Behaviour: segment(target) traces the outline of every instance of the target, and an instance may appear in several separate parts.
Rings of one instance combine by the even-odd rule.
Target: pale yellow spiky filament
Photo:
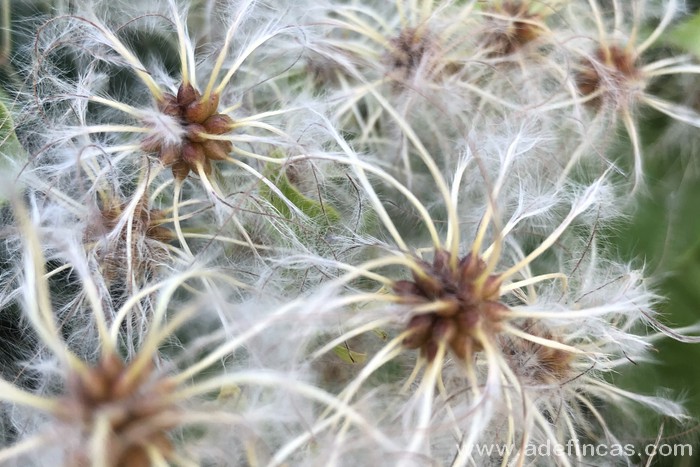
[[[117,101],[110,99],[105,98],[98,96],[92,95],[88,96],[88,100],[94,102],[119,110],[124,113],[132,116],[138,119],[142,119],[146,113],[142,110],[127,104]]]
[[[368,195],[372,201],[377,213],[399,248],[404,252],[408,252],[409,248],[391,219],[364,172],[367,171],[381,177],[404,195],[417,210],[423,219],[435,246],[439,248],[441,244],[437,230],[427,209],[410,191],[393,177],[384,171],[370,164],[360,161],[357,155],[327,119],[323,117],[327,126],[336,141],[348,157],[348,159],[331,156],[304,156],[297,158],[301,160],[308,158],[331,160],[348,164],[355,168],[359,178]],[[285,161],[292,163],[296,158],[289,158]],[[278,165],[281,160],[277,160]]]
[[[378,265],[368,264],[367,263],[357,266],[338,261],[329,261],[329,264],[333,267],[343,270],[357,273],[356,275],[368,278],[380,283],[387,287],[391,287],[394,285],[395,281],[381,274],[372,272],[371,269],[385,265],[393,265],[398,264],[407,265],[410,267],[417,267],[415,263],[404,261],[404,258],[400,256],[392,256],[387,259],[385,258],[380,259]],[[345,276],[340,279],[344,282],[354,279],[354,275],[352,276]]]
[[[441,398],[450,421],[451,428],[453,431],[456,439],[462,439],[463,434],[458,424],[458,419],[449,403],[451,396],[448,394],[447,389],[444,383],[443,378],[442,372],[440,372],[436,381],[438,392]]]
[[[148,88],[156,100],[163,101],[163,93],[159,86],[146,70],[138,58],[107,28],[102,26],[100,23],[79,17],[72,17],[85,22],[94,27],[104,35],[110,45],[132,68],[135,73],[144,83]]]
[[[207,102],[211,94],[228,53],[233,37],[240,25],[245,15],[253,2],[249,0],[243,5],[241,7],[233,22],[228,29],[222,46],[211,73],[210,78],[205,90],[202,101]]]
[[[216,184],[215,180],[207,175],[202,164],[198,163],[196,167],[196,170],[205,188],[209,194],[214,200],[218,200],[234,210],[238,209],[225,202],[225,196]],[[250,236],[240,221],[236,216],[232,216],[230,219],[233,224],[245,240],[247,245],[248,245],[255,255],[259,255]]]
[[[170,318],[163,326],[164,316],[164,311],[157,315],[164,307],[159,306],[163,303],[168,301],[163,300],[158,306],[152,320],[152,327],[136,356],[127,367],[126,371],[120,379],[120,384],[130,385],[142,377],[143,373],[152,362],[157,354],[159,345],[170,336],[181,326],[194,315],[199,308],[198,304],[191,305],[180,310],[175,318]]]
[[[168,453],[168,459],[172,462],[179,467],[201,467],[200,463],[196,461],[183,456],[177,453]],[[250,467],[258,467],[257,464],[250,463]],[[211,421],[211,416],[209,413],[208,420]]]
[[[400,334],[385,345],[376,353],[370,361],[365,364],[361,371],[343,390],[338,396],[343,404],[349,404],[366,380],[380,368],[397,357],[404,351],[403,346],[404,339],[410,336],[413,331],[407,330]],[[322,419],[327,418],[331,410],[327,409],[320,417]]]
[[[419,355],[415,363],[411,372],[406,380],[402,386],[399,393],[403,395],[407,394],[417,379],[419,375],[422,368],[427,364],[427,360]]]
[[[298,111],[303,109],[303,107],[286,107],[281,109],[263,112],[253,115],[247,116],[249,117],[236,118],[234,122],[231,126],[231,128],[237,128],[239,125],[244,126],[248,123],[257,121],[269,117],[283,115],[289,113]],[[243,104],[240,102],[225,109],[220,113],[228,114]],[[291,137],[290,140],[294,140]]]
[[[568,287],[568,276],[562,273],[549,273],[536,276],[526,279],[501,286],[500,291],[501,296],[506,294],[511,291],[544,281],[549,280],[560,280],[565,291]]]
[[[345,266],[341,266],[342,263],[334,264],[337,267],[342,267],[350,271],[327,284],[328,287],[334,287],[344,285],[357,278],[362,276],[366,276],[368,272],[374,269],[386,266],[397,265],[403,265],[425,278],[425,273],[415,259],[409,256],[400,254],[387,257],[370,260],[355,267],[350,265]],[[395,297],[396,302],[400,301],[400,297]]]
[[[591,143],[594,140],[595,130],[605,118],[604,112],[597,112],[591,122],[586,134],[582,135],[581,142],[575,149],[561,174],[558,179],[556,186],[559,187],[564,185],[569,180],[569,176],[571,172],[581,158],[590,149]],[[595,92],[600,92],[602,96],[602,88]]]
[[[374,438],[384,446],[391,449],[396,447],[394,443],[346,403],[316,387],[297,380],[283,377],[271,372],[257,371],[242,371],[236,373],[214,377],[178,390],[164,397],[168,401],[175,403],[200,395],[219,390],[223,387],[234,385],[250,385],[276,387],[280,387],[321,403],[366,430]]]
[[[454,34],[464,30],[465,24],[464,25],[465,20],[471,17],[475,6],[478,0],[469,0],[467,4],[461,6],[461,10],[442,31],[438,31],[442,42],[445,42]]]
[[[154,204],[163,191],[169,187],[169,186],[175,182],[175,178],[169,178],[164,181],[154,189],[151,192],[149,199],[149,204]]]
[[[247,120],[238,120],[234,123],[229,126],[229,130],[233,130],[241,128],[258,128],[266,130],[278,136],[280,136],[288,140],[288,141],[292,141],[292,138],[285,132],[269,124],[248,118]],[[207,139],[208,134],[204,134],[201,136],[205,139]]]
[[[606,93],[606,89],[600,87],[592,92],[583,96],[576,95],[572,98],[545,105],[535,105],[533,108],[544,113],[550,111],[573,106],[579,106],[595,100]],[[529,108],[522,108],[521,111],[527,111]]]
[[[595,407],[588,399],[578,392],[574,392],[573,396],[577,400],[584,405],[591,412],[605,434],[607,439],[616,439],[610,430],[608,426],[604,416],[600,413],[599,408]]]
[[[179,179],[175,181],[173,196],[172,213],[173,223],[176,231],[176,235],[180,244],[180,245],[189,257],[194,257],[184,237],[182,230],[179,213],[179,206],[183,181]]]
[[[91,313],[95,320],[102,348],[105,353],[113,353],[114,351],[109,335],[105,312],[100,295],[95,284],[90,276],[90,271],[85,267],[86,265],[81,262],[73,266],[79,271],[83,288],[91,309]]]
[[[146,444],[145,446],[146,452],[152,467],[170,467],[170,465],[167,461],[165,457],[161,452],[155,445],[151,444]]]
[[[450,203],[451,194],[446,182],[434,160],[409,124],[380,93],[375,90],[371,89],[370,93],[391,116],[398,125],[417,151],[419,156],[431,174],[435,183],[445,202],[447,210],[448,223],[455,225],[459,225],[459,220],[456,206]],[[452,254],[450,259],[452,268],[456,268],[458,258],[459,244],[460,240],[459,235],[459,229],[455,229],[451,232],[452,238],[446,238],[445,243],[448,251]]]
[[[678,4],[677,0],[670,0],[666,6],[664,15],[659,23],[652,33],[641,44],[636,47],[636,56],[640,55],[656,42],[668,27],[678,10]]]
[[[640,99],[648,105],[670,117],[676,120],[686,123],[700,129],[700,114],[688,107],[677,104],[674,104],[650,95],[643,94]]]
[[[72,211],[72,212],[82,214],[84,211],[85,206],[72,198],[58,188],[37,177],[33,177],[31,181],[32,185],[36,187],[36,189],[46,192],[50,192],[53,199]]]
[[[507,422],[508,428],[505,442],[507,447],[514,445],[515,433],[515,423],[513,415],[514,410],[511,397],[508,391],[504,391],[504,396],[507,412]],[[506,467],[509,463],[511,454],[511,450],[507,449],[504,457],[501,463],[501,467]],[[519,456],[517,467],[522,467],[524,460],[524,453]],[[502,383],[504,387],[507,386],[508,381],[506,375],[501,375]]]
[[[0,449],[0,464],[5,465],[4,463],[8,461],[19,457],[26,453],[35,452],[42,449],[45,445],[52,443],[54,440],[55,436],[43,434],[43,435],[32,436],[14,444],[11,446]]]
[[[466,466],[469,460],[478,435],[488,422],[491,417],[487,415],[488,411],[488,406],[483,410],[476,410],[480,406],[489,404],[492,399],[497,399],[497,394],[491,394],[494,388],[500,392],[501,387],[502,361],[497,350],[492,345],[488,337],[477,327],[474,336],[477,342],[481,343],[488,363],[488,370],[487,381],[484,392],[479,391],[479,383],[473,365],[466,365],[468,380],[471,386],[475,401],[472,405],[474,411],[471,417],[470,429],[468,435],[461,440],[459,446],[457,455],[451,465],[453,467],[461,467]]]
[[[267,177],[262,174],[249,165],[231,157],[227,157],[227,161],[247,172],[267,186],[279,199],[283,201],[288,208],[298,216],[302,218],[307,217],[305,213],[300,209],[284,195],[280,189]]]
[[[371,360],[365,364],[362,370],[344,390],[340,393],[341,399],[344,403],[349,403],[360,388],[363,382],[367,380],[376,370],[395,358],[403,351],[402,347],[403,341],[414,332],[410,330],[406,330],[383,346],[381,350],[377,352]]]
[[[2,46],[0,49],[0,65],[5,65],[8,61],[11,51],[12,46],[11,25],[11,15],[10,0],[3,0],[0,6],[0,16],[2,16],[2,21],[0,25],[2,41]]]
[[[632,145],[634,165],[634,183],[631,191],[634,195],[643,181],[644,172],[642,165],[642,151],[638,131],[628,108],[621,109],[622,119],[625,127],[630,138],[630,141]]]
[[[378,319],[357,327],[349,331],[342,334],[338,337],[329,342],[321,348],[317,350],[311,355],[310,359],[315,360],[343,343],[349,339],[373,330],[379,329],[383,326],[392,322],[394,318],[381,318],[383,319]]]
[[[614,314],[622,312],[620,304],[610,304],[578,310],[562,311],[533,311],[521,309],[514,307],[510,308],[510,313],[504,318],[509,319],[531,318],[532,319],[558,319],[577,320],[581,319]],[[635,307],[636,305],[631,301],[627,306]]]
[[[54,320],[54,316],[49,294],[49,286],[46,278],[45,261],[35,227],[29,218],[29,214],[23,204],[17,200],[13,200],[14,213],[20,225],[26,250],[24,264],[28,298],[26,302],[26,311],[32,326],[39,336],[44,344],[48,346],[56,356],[80,374],[84,374],[87,370],[87,366],[69,349],[63,340]],[[104,316],[95,318],[98,325],[104,324]]]
[[[592,353],[584,351],[572,346],[564,344],[560,342],[544,338],[521,331],[514,327],[508,325],[502,324],[503,328],[502,332],[513,335],[513,336],[538,344],[542,346],[575,354],[584,355],[592,355]]]
[[[363,8],[359,6],[351,5],[344,5],[337,13],[344,16],[349,17],[347,14],[349,12],[358,13],[362,15],[366,16],[376,22],[379,28],[370,28],[381,33],[380,29],[386,32],[391,31],[393,28],[380,14],[376,12],[371,8]],[[356,14],[352,14],[352,18],[358,18]],[[397,7],[399,4],[397,1]]]
[[[196,83],[196,79],[194,75],[195,67],[190,70],[190,55],[193,59],[193,54],[188,46],[189,42],[182,19],[178,13],[176,6],[173,0],[170,0],[169,2],[178,37],[178,48],[180,60],[182,84],[186,86],[192,83]]]
[[[677,65],[679,63],[683,63],[687,62],[687,57],[675,57],[667,60],[661,60],[647,65],[640,69],[644,76],[648,78],[672,74],[700,74],[700,66],[691,64]]]
[[[403,4],[404,0],[395,0],[397,15],[399,19],[400,24],[402,28],[407,26],[409,23],[409,19],[406,13],[406,10]]]
[[[13,385],[1,379],[0,380],[0,400],[11,403],[33,408],[50,413],[56,413],[61,410],[61,405],[58,400],[35,395],[20,389]]]
[[[208,355],[176,375],[171,376],[169,380],[179,385],[218,362],[222,358],[230,354],[240,347],[245,342],[271,326],[280,320],[301,304],[304,303],[304,299],[300,298],[292,301],[279,308],[269,316],[238,336],[226,342]],[[372,300],[381,299],[382,296],[377,294],[360,294],[355,296],[344,297],[324,303],[324,307],[331,309],[350,305],[356,303],[361,303],[367,300]]]
[[[434,359],[427,367],[420,385],[415,395],[419,398],[419,407],[417,425],[414,429],[414,434],[409,443],[408,450],[409,455],[426,451],[425,441],[430,433],[430,424],[433,412],[433,404],[436,382],[442,369],[444,359],[446,351],[445,341],[441,340],[438,344],[436,355]],[[427,445],[427,455],[430,456],[429,449]]]
[[[465,172],[469,162],[466,158],[462,158],[458,164],[458,167],[456,168],[452,183],[450,200],[452,206],[458,206],[461,183],[464,177]],[[446,236],[447,238],[451,238],[455,235],[452,231],[460,228],[460,226],[448,222],[448,226]],[[456,254],[459,252],[454,252],[451,254]]]
[[[245,285],[227,274],[219,273],[215,271],[197,269],[193,269],[186,272],[144,288],[136,292],[128,298],[116,313],[110,329],[110,338],[115,346],[118,341],[122,324],[124,320],[134,306],[135,306],[142,300],[157,291],[163,289],[168,290],[160,297],[171,297],[176,289],[191,279],[199,279],[205,277],[209,277],[217,279],[230,284],[236,287],[245,287]],[[160,301],[159,305],[163,311],[167,307],[167,303]]]
[[[267,34],[257,39],[243,51],[232,65],[217,87],[215,91],[217,95],[221,94],[232,78],[246,59],[261,46],[270,39],[282,33],[284,31],[279,30],[272,33]]]
[[[552,246],[579,215],[591,206],[594,200],[602,180],[599,179],[595,184],[588,188],[584,194],[574,205],[567,216],[551,234],[534,250],[524,258],[502,273],[500,275],[504,280],[515,274],[529,264]]]
[[[517,147],[520,142],[520,133],[518,133],[515,139],[511,142],[506,151],[506,156],[499,171],[498,177],[493,186],[486,206],[486,210],[479,225],[474,241],[472,243],[471,252],[474,257],[478,256],[482,246],[487,230],[491,223],[491,220],[495,213],[494,200],[498,198],[500,191],[509,172],[509,167],[515,161]],[[500,234],[495,244],[498,249],[503,237],[502,229]],[[496,253],[496,257],[500,255]]]
[[[430,18],[433,13],[433,6],[434,0],[422,0],[420,10],[420,14],[419,23],[424,25]]]
[[[521,111],[523,110],[521,106],[510,102],[503,99],[483,89],[483,87],[471,84],[466,81],[460,81],[458,85],[476,94],[484,99],[488,101],[493,102],[502,106],[506,109],[517,111]]]
[[[569,432],[569,439],[577,440],[577,431],[571,417],[567,411],[561,411],[560,415],[564,420],[566,425]],[[576,458],[580,466],[583,464],[583,457],[579,443],[574,443],[575,450],[576,454]],[[551,408],[549,408],[551,413],[552,413]]]
[[[360,160],[345,142],[345,149],[349,151],[347,159],[330,155],[316,155],[300,156],[283,159],[266,158],[259,156],[262,160],[278,164],[285,163],[292,163],[298,160],[302,161],[310,159],[327,160],[358,167],[363,170],[371,173],[380,177],[401,193],[415,208],[424,221],[435,247],[440,248],[442,244],[440,240],[436,227],[427,209],[409,189],[389,174],[378,167],[366,162]],[[258,156],[247,152],[247,155],[258,158]],[[372,188],[371,193],[375,193]],[[403,251],[408,251],[407,247]]]
[[[199,233],[191,232],[183,232],[183,237],[186,238],[215,240],[224,243],[228,243],[239,246],[250,247],[251,243],[218,234]],[[271,251],[276,251],[279,249],[274,246],[259,244],[253,244],[254,250]],[[180,219],[184,218],[182,215]]]
[[[380,56],[375,50],[367,48],[360,44],[342,41],[341,42],[330,39],[326,42],[339,51],[350,55],[354,55],[365,58],[366,61],[379,60]],[[336,78],[342,76],[340,71],[336,69]]]
[[[356,24],[354,24],[336,19],[327,20],[327,23],[334,26],[339,26],[349,31],[356,32],[363,35],[377,44],[383,47],[387,45],[387,40],[380,30],[374,28],[350,12],[344,9],[339,9],[335,12],[339,15],[343,16]]]
[[[661,441],[664,429],[664,422],[662,422],[656,439],[653,445],[654,449],[649,457],[646,462],[645,467],[651,467],[654,460],[659,452],[658,448]]]
[[[376,439],[379,444],[390,451],[396,450],[397,446],[395,445],[370,423],[348,406],[342,402],[338,403],[328,403],[328,409],[334,409],[336,414],[327,419],[323,419],[317,422],[306,430],[303,434],[289,441],[284,445],[278,449],[268,465],[268,467],[272,467],[283,465],[284,461],[295,451],[323,431],[327,429],[335,423],[337,419],[343,417],[357,426],[362,429],[369,430],[372,437]],[[310,393],[307,397],[314,398]],[[325,403],[324,399],[319,401]]]
[[[539,408],[534,406],[530,401],[518,378],[513,372],[506,361],[499,358],[498,363],[504,382],[511,384],[515,391],[519,393],[523,401],[523,412],[520,427],[522,434],[522,440],[518,452],[518,467],[522,467],[525,461],[526,447],[530,438],[530,427],[527,419],[528,412],[532,412],[532,410],[539,410]],[[513,408],[509,407],[508,417],[513,419]],[[506,397],[509,397],[507,390],[505,393]]]
[[[564,455],[566,452],[563,445],[560,444],[556,435],[552,430],[552,425],[535,407],[531,412],[539,425],[539,426],[553,447],[553,454],[556,456],[561,467],[572,467],[572,465],[568,458]],[[530,401],[528,401],[530,405],[535,405]]]
[[[598,4],[596,0],[589,0],[589,5],[593,14],[594,19],[598,32],[599,41],[601,45],[606,44],[607,40],[607,35],[605,29],[605,25],[601,15],[600,10]],[[607,50],[609,48],[604,45],[603,49]]]
[[[178,204],[178,210],[180,208],[197,205],[204,205],[197,210],[186,214],[177,214],[181,221],[182,220],[189,219],[194,215],[199,214],[211,208],[211,201],[207,199],[197,199],[193,197]],[[164,217],[160,219],[162,224],[173,222],[173,217]],[[161,210],[163,214],[173,213],[173,207],[171,206]],[[169,180],[170,183],[166,184],[174,183],[176,179],[173,178]],[[150,204],[154,203],[153,197],[151,197]]]
[[[111,421],[110,419],[112,415],[106,412],[98,411],[95,419],[91,426],[89,446],[90,458],[91,467],[110,467],[109,443],[111,432]]]
[[[361,112],[358,107],[358,102],[369,93],[370,88],[376,88],[391,80],[387,77],[359,86],[351,87],[345,78],[341,75],[339,78],[344,91],[351,93],[343,97],[343,105],[339,106],[333,115],[333,119],[336,120],[346,113],[349,109],[353,110],[352,114],[363,129],[362,135],[366,138],[366,135],[370,132],[369,125],[362,125],[362,119]]]

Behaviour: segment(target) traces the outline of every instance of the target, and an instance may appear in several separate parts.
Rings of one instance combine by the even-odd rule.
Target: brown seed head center
[[[429,33],[423,28],[404,28],[397,36],[389,40],[389,50],[388,63],[389,67],[398,79],[403,80],[409,79],[420,65],[434,46],[433,41]]]
[[[116,354],[102,358],[98,364],[83,374],[74,374],[69,380],[64,400],[62,419],[72,425],[80,428],[88,437],[95,433],[97,424],[106,421],[109,426],[109,436],[106,442],[109,463],[109,467],[146,467],[151,465],[147,450],[148,445],[164,454],[171,452],[173,448],[167,432],[172,429],[172,422],[164,422],[164,416],[174,411],[175,407],[166,400],[174,388],[167,380],[153,378],[152,367],[141,370],[135,378],[131,373],[130,368]],[[88,442],[77,448],[71,447],[68,453],[69,465],[84,466],[91,465],[89,448],[85,447]]]
[[[439,301],[443,306],[438,311],[416,314],[410,320],[406,329],[412,332],[402,343],[408,348],[421,350],[421,354],[430,361],[434,359],[439,345],[447,345],[459,359],[465,360],[482,348],[482,336],[497,333],[499,329],[499,323],[509,308],[499,302],[499,294],[501,279],[499,275],[488,275],[484,261],[470,254],[459,260],[455,269],[451,264],[451,254],[443,250],[438,250],[435,254],[432,264],[421,261],[422,271],[413,273],[413,280],[397,281],[394,285],[394,292],[413,305]]]
[[[493,9],[496,14],[509,16],[509,20],[497,19],[490,21],[494,29],[486,34],[485,42],[489,51],[488,56],[495,57],[510,55],[541,36],[545,30],[542,17],[538,14],[531,11],[528,2],[506,1]]]
[[[162,162],[166,165],[172,165],[173,174],[177,179],[182,180],[192,171],[196,172],[198,166],[203,166],[205,173],[211,173],[211,160],[225,160],[233,147],[232,142],[207,138],[207,135],[223,135],[231,130],[233,121],[227,114],[218,113],[219,95],[214,93],[206,99],[190,84],[183,84],[178,89],[177,95],[166,93],[158,105],[162,113],[176,119],[184,130],[185,135],[179,144],[165,144],[160,137],[150,137],[145,139],[141,146],[147,151],[157,153]]]
[[[608,89],[611,93],[619,90],[628,88],[639,78],[639,72],[636,61],[636,56],[628,49],[613,45],[614,46],[601,46],[595,51],[594,60],[585,59],[580,70],[577,75],[576,80],[577,87],[583,96],[588,96],[601,89]]]
[[[173,237],[172,232],[167,228],[162,226],[166,217],[165,212],[158,210],[148,209],[143,202],[137,204],[134,214],[132,226],[134,231],[143,233],[145,237],[163,243],[167,243],[171,241]],[[102,208],[100,212],[100,219],[93,223],[88,233],[88,237],[92,237],[105,234],[115,229],[119,223],[121,215],[128,207],[128,203],[118,203],[109,204]],[[126,240],[126,229],[122,233],[122,240]]]

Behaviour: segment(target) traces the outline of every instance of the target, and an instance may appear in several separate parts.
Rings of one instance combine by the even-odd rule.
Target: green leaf
[[[691,53],[700,58],[700,12],[698,12],[688,20],[671,30],[667,35],[666,41],[670,44],[674,45]]]
[[[23,155],[24,151],[17,138],[15,132],[15,126],[13,120],[9,111],[5,104],[9,100],[2,90],[0,90],[0,154],[2,154],[6,157],[10,156],[14,153]]]
[[[345,344],[336,346],[333,350],[335,354],[343,360],[344,362],[352,364],[360,364],[365,362],[368,354],[353,351]]]
[[[340,214],[335,208],[319,199],[314,199],[306,196],[291,182],[284,171],[279,165],[268,163],[265,168],[264,175],[273,182],[285,198],[311,219],[322,222],[329,226],[339,223],[341,218]],[[263,185],[262,189],[262,193],[281,214],[288,218],[293,217],[288,203],[270,189],[267,185]],[[283,157],[278,153],[272,153],[272,157]]]

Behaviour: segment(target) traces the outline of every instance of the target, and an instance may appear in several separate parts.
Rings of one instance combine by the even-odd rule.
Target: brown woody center
[[[428,31],[423,28],[409,28],[402,29],[397,36],[389,40],[388,66],[396,76],[396,78],[404,80],[409,79],[414,73],[424,59],[431,51],[435,46],[433,41]]]
[[[223,135],[231,130],[233,121],[227,114],[218,113],[219,95],[214,93],[206,99],[191,85],[182,83],[178,90],[177,95],[166,93],[158,105],[162,113],[176,119],[186,133],[178,145],[165,143],[159,138],[149,137],[141,144],[144,150],[157,153],[164,165],[172,165],[173,175],[180,180],[186,178],[190,171],[197,172],[200,165],[208,175],[211,171],[211,160],[225,160],[233,147],[232,142],[207,138],[207,135]]]
[[[173,388],[167,380],[153,378],[152,366],[140,371],[137,377],[131,377],[128,366],[116,354],[102,358],[99,363],[83,374],[74,374],[68,383],[67,393],[64,397],[62,420],[80,427],[87,438],[96,431],[98,423],[106,421],[109,429],[106,444],[108,467],[147,467],[152,464],[147,449],[155,449],[166,458],[174,449],[168,434],[173,427],[171,414],[177,409],[167,399]],[[92,465],[90,449],[71,447],[68,453],[67,464],[79,467]]]
[[[579,90],[583,96],[588,96],[605,87],[606,83],[610,83],[613,88],[618,88],[626,82],[633,80],[639,75],[636,63],[636,57],[629,51],[618,46],[601,46],[594,52],[595,64],[592,60],[586,59],[582,64],[582,68],[576,76],[576,83]]]
[[[544,32],[543,18],[538,14],[530,11],[530,7],[527,2],[509,1],[505,1],[499,6],[495,7],[494,12],[502,15],[506,15],[510,18],[506,25],[499,24],[504,20],[494,20],[494,30],[488,33],[485,41],[488,46],[490,57],[496,57],[509,55],[514,53],[521,48],[539,38]]]
[[[421,274],[413,272],[413,280],[396,281],[393,291],[407,302],[415,305],[439,301],[445,304],[438,311],[416,314],[410,320],[406,329],[412,333],[402,343],[409,349],[420,349],[421,355],[429,361],[434,360],[440,345],[446,345],[460,360],[466,360],[483,348],[482,341],[483,336],[499,333],[500,322],[508,311],[507,307],[499,302],[501,278],[497,275],[487,275],[485,261],[470,254],[460,259],[455,269],[450,263],[451,254],[443,250],[437,250],[432,263],[421,261]]]

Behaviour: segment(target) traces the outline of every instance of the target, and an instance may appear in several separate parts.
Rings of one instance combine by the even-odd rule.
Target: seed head
[[[176,119],[184,132],[180,144],[165,143],[155,135],[148,136],[142,143],[143,150],[156,153],[164,165],[172,165],[173,176],[181,180],[186,178],[190,171],[197,172],[197,165],[202,165],[207,173],[211,173],[211,160],[224,160],[231,151],[233,146],[230,141],[207,139],[207,135],[221,135],[227,133],[231,128],[233,121],[229,116],[218,112],[219,97],[216,93],[205,99],[191,84],[180,84],[177,95],[165,93],[158,107],[163,114]]]
[[[612,90],[628,88],[640,77],[637,67],[637,59],[629,49],[615,45],[607,47],[601,45],[594,53],[595,61],[586,58],[582,64],[582,68],[576,76],[576,85],[583,96],[588,96],[600,90]],[[596,106],[600,103],[599,99],[595,99],[591,102]]]
[[[479,336],[484,333],[491,335],[499,332],[499,324],[504,314],[508,311],[507,307],[498,301],[500,284],[500,278],[496,275],[486,275],[486,263],[476,256],[469,254],[458,261],[456,269],[451,266],[450,253],[444,250],[437,250],[432,263],[421,261],[422,273],[413,273],[413,281],[403,280],[395,283],[394,292],[410,303],[424,303],[438,300],[445,303],[445,307],[438,311],[415,315],[410,319],[407,328],[412,334],[402,342],[408,349],[421,349],[421,354],[430,361],[434,359],[440,343],[447,343],[458,359],[467,360],[483,348]]]
[[[488,55],[492,57],[506,56],[514,53],[523,47],[539,38],[544,33],[543,17],[538,13],[532,11],[528,2],[514,1],[506,1],[493,8],[493,13],[508,16],[509,20],[492,19],[494,30],[486,34],[485,43],[489,50]]]
[[[158,418],[175,410],[174,406],[166,401],[172,385],[153,376],[153,366],[138,371],[135,377],[131,374],[133,370],[116,355],[107,355],[97,364],[82,374],[73,374],[68,381],[66,392],[61,399],[63,411],[58,414],[61,421],[79,427],[84,436],[88,437],[98,432],[100,423],[107,423],[109,439],[105,443],[110,467],[148,467],[151,463],[147,450],[149,446],[166,455],[174,450],[167,432],[173,427]],[[68,465],[90,466],[90,453],[83,448],[90,443],[82,443],[75,447],[70,447],[67,455]]]

